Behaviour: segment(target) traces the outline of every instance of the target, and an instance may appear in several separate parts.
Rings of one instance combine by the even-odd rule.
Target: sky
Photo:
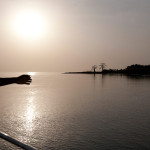
[[[150,8],[150,0],[0,0],[0,71],[3,72],[21,71],[34,72],[40,71],[49,72],[82,71],[91,70],[92,65],[98,65],[101,63],[107,63],[107,68],[120,69],[133,64],[141,64],[146,65],[150,64]]]

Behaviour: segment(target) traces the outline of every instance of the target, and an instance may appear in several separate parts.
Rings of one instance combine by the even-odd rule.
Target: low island
[[[135,64],[133,65],[128,66],[124,69],[106,69],[102,68],[102,71],[96,71],[96,68],[98,67],[94,66],[93,66],[91,71],[87,71],[75,72],[65,72],[65,74],[119,74],[134,75],[150,75],[150,65],[145,65]]]

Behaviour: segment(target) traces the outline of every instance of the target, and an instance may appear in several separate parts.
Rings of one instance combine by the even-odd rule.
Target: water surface
[[[96,75],[72,74],[50,73],[36,73],[33,77],[33,81],[30,86],[24,85],[16,85],[16,84],[0,87],[0,117],[1,121],[0,126],[0,130],[25,143],[31,145],[40,150],[118,150],[143,150],[150,149],[150,77],[137,77],[131,76],[131,77],[116,75],[111,76],[109,75]],[[0,139],[0,149],[18,149],[15,146]],[[22,73],[1,73],[1,77],[8,76],[16,76]]]

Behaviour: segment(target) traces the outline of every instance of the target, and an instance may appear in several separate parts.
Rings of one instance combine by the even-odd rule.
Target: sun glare
[[[31,75],[32,76],[33,76],[37,73],[35,72],[28,72],[27,74]]]
[[[15,32],[16,32],[21,36],[25,37],[26,38],[38,38],[42,36],[43,33],[44,35],[45,29],[45,24],[44,17],[40,14],[38,12],[30,11],[22,11],[24,12],[20,12],[16,17],[14,23]]]

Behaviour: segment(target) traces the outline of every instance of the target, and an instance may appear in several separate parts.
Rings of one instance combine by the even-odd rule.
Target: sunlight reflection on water
[[[32,97],[29,97],[27,106],[26,115],[25,113],[26,118],[26,122],[25,127],[26,125],[26,129],[28,132],[32,132],[32,130],[34,126],[33,121],[35,117],[35,108],[34,101],[34,97],[30,96]]]
[[[36,72],[28,72],[26,73],[32,76],[36,75]]]

